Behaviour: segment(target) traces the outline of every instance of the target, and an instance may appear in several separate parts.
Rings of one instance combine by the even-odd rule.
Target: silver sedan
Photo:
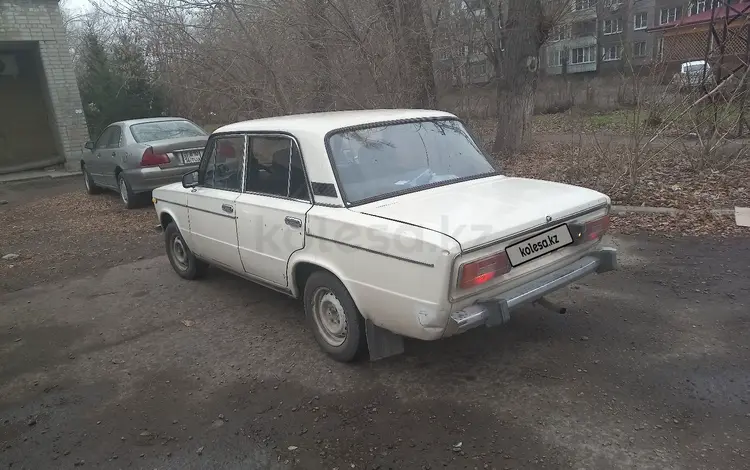
[[[81,164],[87,192],[92,195],[104,188],[118,191],[126,208],[134,208],[146,202],[153,189],[171,183],[181,181],[183,175],[197,169],[209,135],[196,124],[184,118],[162,117],[115,122],[108,126],[94,142],[86,142]]]

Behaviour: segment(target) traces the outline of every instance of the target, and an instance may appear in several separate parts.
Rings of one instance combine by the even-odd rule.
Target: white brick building
[[[83,145],[88,138],[88,133],[61,15],[57,0],[0,0],[0,173],[45,167],[64,163],[73,169],[78,166]]]

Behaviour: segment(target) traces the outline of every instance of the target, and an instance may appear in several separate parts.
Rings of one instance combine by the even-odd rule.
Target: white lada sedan
[[[302,300],[307,320],[321,349],[339,361],[351,361],[367,350],[373,360],[403,352],[403,337],[436,340],[480,326],[498,325],[509,321],[511,311],[528,302],[553,307],[543,296],[590,274],[616,269],[616,250],[600,246],[609,222],[610,197],[589,189],[545,181],[504,176],[496,171],[463,123],[451,113],[425,110],[368,110],[284,116],[236,123],[219,128],[210,137],[197,170],[184,176],[183,181],[153,190],[156,211],[165,233],[167,254],[175,271],[186,280],[203,276],[210,264]]]

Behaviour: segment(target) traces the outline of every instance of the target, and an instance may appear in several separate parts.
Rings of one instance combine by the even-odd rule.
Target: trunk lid
[[[414,225],[443,233],[455,239],[465,250],[496,241],[550,222],[558,221],[571,215],[609,203],[609,197],[594,190],[565,184],[532,179],[509,177],[500,175],[429,189],[355,207],[355,211]]]
[[[208,135],[200,137],[186,137],[162,140],[146,143],[145,145],[152,147],[154,152],[158,154],[167,154],[170,158],[170,163],[159,166],[166,167],[188,165],[197,165],[199,162],[208,139]]]

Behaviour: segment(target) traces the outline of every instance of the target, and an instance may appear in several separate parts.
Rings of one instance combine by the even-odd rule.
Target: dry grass
[[[683,154],[675,150],[665,151],[663,155],[643,168],[638,185],[630,196],[620,177],[623,169],[617,165],[618,153],[624,150],[615,146],[607,149],[607,156],[592,148],[569,144],[540,143],[527,153],[502,164],[502,171],[506,174],[574,184],[604,192],[612,198],[613,204],[639,206],[670,207],[687,211],[679,216],[651,215],[644,216],[631,214],[613,219],[613,228],[622,233],[635,233],[642,232],[669,234],[734,236],[750,234],[750,230],[736,226],[732,216],[715,216],[710,213],[710,209],[729,208],[750,205],[750,183],[746,177],[750,172],[750,160],[741,160],[723,171],[707,170],[700,172],[692,171]]]
[[[125,209],[115,194],[88,196],[81,189],[52,197],[36,199],[24,204],[10,206],[0,213],[0,253],[14,253],[20,255],[15,260],[0,262],[0,290],[15,290],[23,286],[47,280],[61,278],[102,267],[113,266],[121,262],[159,254],[163,251],[160,235],[153,229],[157,222],[153,206],[131,211]]]

